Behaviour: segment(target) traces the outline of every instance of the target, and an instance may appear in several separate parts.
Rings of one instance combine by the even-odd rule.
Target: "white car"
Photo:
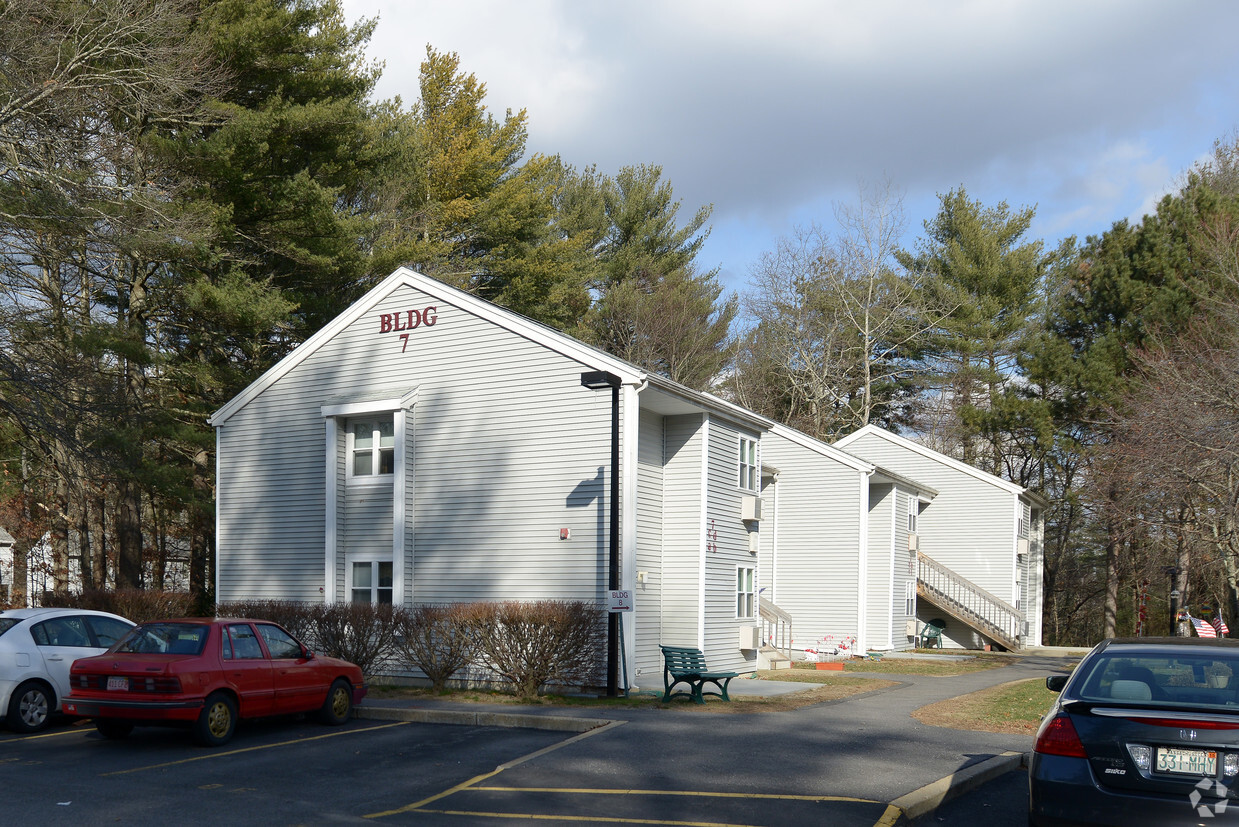
[[[46,728],[50,714],[61,709],[61,699],[69,693],[70,668],[76,659],[103,653],[135,624],[122,617],[104,612],[78,609],[37,608],[0,610],[0,713],[10,730],[27,733]]]

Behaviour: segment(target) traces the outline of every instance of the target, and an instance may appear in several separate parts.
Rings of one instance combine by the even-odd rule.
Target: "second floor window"
[[[394,470],[395,436],[393,420],[389,418],[373,420],[356,420],[352,422],[350,431],[352,460],[351,470],[354,477],[363,477],[392,474]]]
[[[758,449],[756,441],[745,437],[739,437],[739,476],[738,483],[740,489],[754,492],[758,490],[759,473],[758,458]]]

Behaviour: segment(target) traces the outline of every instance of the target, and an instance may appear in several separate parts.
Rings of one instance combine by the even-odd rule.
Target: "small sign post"
[[[634,607],[633,594],[632,590],[608,590],[608,612],[612,615],[632,612]],[[618,629],[619,652],[621,667],[621,672],[624,677],[623,695],[628,698],[628,690],[625,650],[623,640],[623,624],[622,620],[617,624]]]
[[[608,611],[612,613],[633,611],[632,590],[610,590],[608,593]]]

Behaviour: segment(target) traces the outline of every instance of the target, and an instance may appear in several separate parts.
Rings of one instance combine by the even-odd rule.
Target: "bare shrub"
[[[251,600],[247,601],[235,601],[217,604],[215,613],[217,617],[229,617],[268,620],[279,624],[307,645],[313,645],[312,639],[315,632],[315,619],[321,604],[296,601],[266,600]]]
[[[474,627],[473,622],[476,612],[471,606],[464,604],[424,605],[397,612],[394,650],[398,659],[419,669],[430,679],[434,691],[442,691],[452,675],[471,664],[475,657]]]
[[[578,601],[542,601],[526,603],[510,601],[500,603],[474,604],[472,624],[481,661],[499,675],[512,683],[517,696],[532,698],[549,682],[596,686],[600,681],[600,655],[606,643],[604,613],[596,605]]]
[[[195,598],[189,593],[156,590],[126,589],[107,590],[103,589],[88,589],[79,594],[47,594],[41,602],[46,607],[85,609],[110,612],[139,623],[148,621],[172,618],[194,616]]]
[[[312,629],[307,642],[323,654],[344,659],[358,665],[366,676],[370,676],[380,670],[392,658],[397,612],[392,606],[350,602],[314,605]]]

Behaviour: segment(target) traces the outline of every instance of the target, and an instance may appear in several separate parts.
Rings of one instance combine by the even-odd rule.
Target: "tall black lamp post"
[[[619,494],[618,477],[619,455],[619,392],[621,381],[619,377],[606,371],[589,371],[581,373],[581,385],[592,390],[610,388],[612,397],[611,428],[609,551],[609,590],[619,590]],[[617,612],[609,612],[608,620],[607,683],[607,697],[618,696],[618,629],[619,617]]]
[[[1180,592],[1177,586],[1177,578],[1180,573],[1179,567],[1170,566],[1163,568],[1170,580],[1169,604],[1170,616],[1170,636],[1178,636],[1178,617]]]

